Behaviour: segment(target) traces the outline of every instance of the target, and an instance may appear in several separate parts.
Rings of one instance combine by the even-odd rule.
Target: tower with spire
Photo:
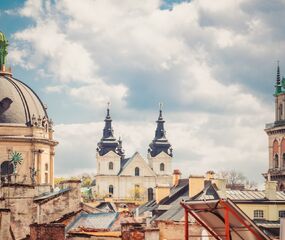
[[[278,181],[278,190],[285,190],[285,79],[283,78],[281,79],[279,62],[278,60],[277,66],[277,70],[275,84],[275,90],[274,94],[275,100],[275,121],[272,123],[266,124],[265,128],[265,132],[266,132],[268,136],[269,154],[269,168],[267,172],[262,175],[268,180]]]
[[[157,125],[156,127],[154,139],[152,141],[149,145],[148,154],[148,158],[150,166],[154,171],[157,175],[170,175],[171,173],[171,165],[173,153],[172,154],[172,149],[171,145],[166,137],[166,132],[164,126],[165,120],[163,119],[162,110],[162,105],[160,102],[159,115],[157,121],[156,120]]]
[[[112,127],[112,119],[110,113],[110,104],[108,103],[107,111],[106,115],[105,120],[104,119],[105,125],[103,131],[103,135],[101,139],[97,145],[97,174],[103,174],[101,175],[110,174],[117,174],[120,170],[121,165],[121,161],[123,161],[124,157],[124,151],[122,145],[122,141],[121,139],[117,140],[114,135],[114,131]]]

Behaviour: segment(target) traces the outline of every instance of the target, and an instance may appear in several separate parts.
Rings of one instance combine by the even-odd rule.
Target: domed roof
[[[7,123],[20,124],[24,124],[28,126],[32,126],[35,121],[43,119],[47,121],[48,117],[46,110],[43,104],[39,98],[32,89],[22,82],[14,78],[10,75],[6,74],[1,74],[0,77],[0,124],[2,123],[9,124]]]

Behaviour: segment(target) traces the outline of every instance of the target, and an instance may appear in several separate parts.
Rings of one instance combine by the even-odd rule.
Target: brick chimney
[[[266,198],[270,200],[276,200],[277,198],[277,182],[275,181],[266,181],[265,184],[265,198]]]
[[[156,186],[156,203],[158,203],[164,198],[170,195],[170,188],[169,184],[160,184]]]
[[[177,186],[179,184],[180,176],[181,178],[181,173],[179,169],[175,169],[173,172],[173,186]]]
[[[194,196],[200,192],[204,189],[204,183],[205,177],[201,175],[190,175],[189,180],[189,196],[190,198]]]

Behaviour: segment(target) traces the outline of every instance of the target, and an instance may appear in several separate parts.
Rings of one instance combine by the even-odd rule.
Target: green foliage
[[[11,161],[15,167],[19,164],[21,164],[23,160],[22,154],[18,152],[14,151],[10,154]]]

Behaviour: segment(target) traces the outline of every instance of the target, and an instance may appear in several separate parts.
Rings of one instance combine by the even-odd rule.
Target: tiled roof
[[[90,214],[82,213],[74,220],[74,222],[67,227],[67,231],[69,232],[69,231],[73,232],[80,231],[83,229],[98,230],[106,230],[110,229],[120,214],[116,213],[94,213]]]

